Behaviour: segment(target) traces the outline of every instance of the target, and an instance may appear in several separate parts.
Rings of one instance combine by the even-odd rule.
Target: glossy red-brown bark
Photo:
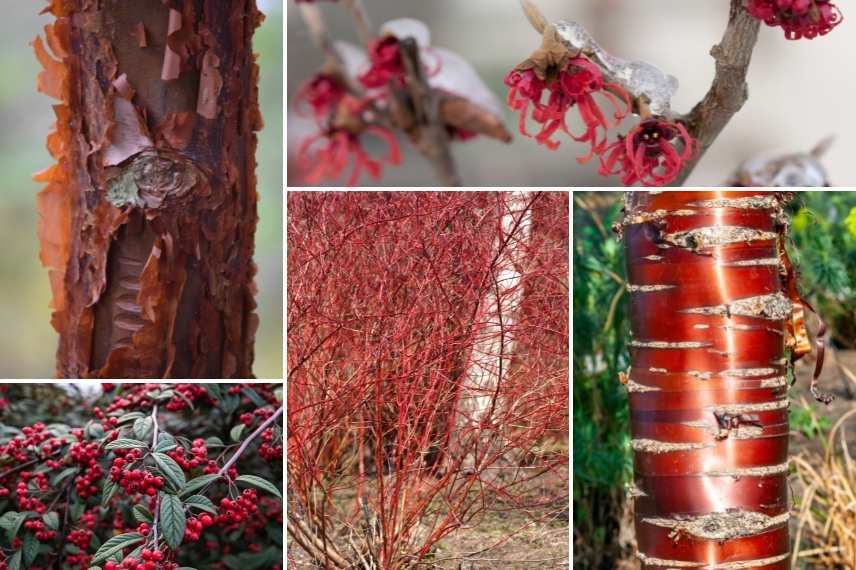
[[[627,256],[632,335],[631,368],[628,375],[635,468],[635,520],[640,559],[646,569],[688,568],[781,570],[789,568],[787,469],[788,455],[787,374],[786,345],[792,342],[793,304],[789,296],[781,240],[784,231],[781,195],[761,192],[707,191],[703,192],[628,193],[623,231]]]
[[[44,30],[48,48],[37,38],[36,53],[46,70],[39,76],[39,89],[59,100],[57,131],[50,136],[47,145],[59,164],[36,176],[48,185],[39,195],[41,259],[50,270],[53,293],[53,325],[60,334],[56,375],[63,377],[158,378],[163,377],[250,377],[256,325],[253,252],[257,212],[255,174],[256,131],[262,126],[257,103],[258,70],[252,51],[252,34],[262,19],[253,0],[53,0],[47,8],[57,19]]]

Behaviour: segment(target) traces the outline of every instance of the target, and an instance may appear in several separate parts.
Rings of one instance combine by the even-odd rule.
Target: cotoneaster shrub
[[[55,386],[5,386],[0,403],[0,570],[78,570],[147,570],[282,569],[282,394],[279,386],[256,384],[102,384],[103,392],[94,403],[78,395],[59,393]]]

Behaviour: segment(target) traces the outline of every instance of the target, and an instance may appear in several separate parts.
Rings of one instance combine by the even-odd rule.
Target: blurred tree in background
[[[791,215],[791,236],[795,252],[795,259],[800,275],[800,291],[814,304],[815,308],[830,328],[829,335],[836,348],[856,349],[856,290],[852,287],[856,279],[856,192],[817,191],[799,193],[790,205]]]
[[[629,366],[629,355],[626,348],[629,332],[626,309],[623,248],[610,226],[620,219],[623,204],[621,192],[590,192],[574,194],[573,315],[574,352],[573,356],[574,528],[575,566],[579,568],[613,568],[618,557],[627,552],[629,544],[621,532],[621,524],[633,524],[625,515],[625,488],[632,476],[627,395],[617,378]]]
[[[57,336],[50,324],[50,290],[47,272],[41,267],[36,229],[37,220],[35,196],[42,184],[31,181],[31,175],[52,163],[44,142],[54,118],[50,108],[54,101],[36,92],[36,77],[40,67],[29,44],[51,18],[37,15],[44,2],[9,2],[0,25],[0,146],[0,165],[4,182],[0,213],[0,320],[4,325],[0,330],[0,378],[43,378],[53,376]],[[256,336],[256,354],[254,373],[261,378],[282,377],[282,308],[283,296],[282,267],[282,200],[283,186],[282,167],[283,3],[276,0],[256,0],[260,9],[268,17],[254,35],[254,49],[259,53],[260,77],[260,101],[265,127],[260,133],[257,157],[258,190],[260,197],[255,259],[259,267],[257,278],[260,326]]]

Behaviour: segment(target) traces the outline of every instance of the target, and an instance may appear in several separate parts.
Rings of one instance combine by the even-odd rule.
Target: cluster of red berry
[[[129,494],[140,493],[153,496],[165,485],[162,477],[154,475],[145,469],[133,469],[129,468],[142,458],[142,451],[138,449],[130,449],[128,450],[114,450],[118,456],[114,460],[109,472],[110,478]]]
[[[259,455],[265,460],[270,461],[281,460],[283,457],[283,446],[281,442],[278,444],[274,444],[274,430],[270,428],[261,433],[261,437],[263,441],[259,448]]]
[[[203,530],[215,524],[214,518],[210,515],[206,513],[198,517],[191,517],[187,519],[184,537],[184,541],[193,542],[198,541],[203,531]]]
[[[129,532],[129,508],[138,504],[156,513],[158,492],[166,486],[166,479],[146,465],[149,449],[105,449],[104,444],[121,437],[119,423],[119,417],[137,406],[154,405],[145,392],[134,385],[126,395],[124,386],[113,388],[117,393],[112,405],[94,409],[95,427],[58,432],[40,423],[22,428],[20,434],[0,446],[0,459],[20,467],[6,470],[0,484],[0,499],[8,497],[14,510],[31,513],[21,524],[21,536],[14,536],[10,544],[13,551],[23,549],[25,536],[40,541],[56,541],[62,532],[57,528],[55,512],[40,518],[32,515],[71,508],[73,503],[82,509],[75,523],[63,518],[63,536],[70,547],[60,558],[63,568],[83,570],[90,567],[94,554],[92,543],[107,536]],[[232,542],[250,526],[263,528],[270,520],[264,511],[252,517],[259,509],[257,491],[247,490],[236,500],[225,499],[219,514],[202,513],[192,517],[188,512],[184,537],[185,544],[199,541],[205,529],[220,524],[240,531],[227,541],[216,535],[208,536],[208,549],[228,553]],[[120,562],[111,561],[100,564],[106,570],[174,570],[180,566],[175,560],[176,550],[155,550],[151,540],[151,524],[142,523],[135,529],[150,540],[144,545],[152,549],[139,551]],[[167,453],[188,475],[191,470],[219,473],[218,461],[209,458],[205,438],[195,438],[188,449],[180,445]],[[193,385],[179,385],[173,389],[182,394],[181,400],[213,402],[204,387]],[[91,499],[101,493],[106,475],[121,489],[106,509]],[[8,551],[0,548],[0,570],[7,568]],[[256,393],[266,400],[276,399],[272,391],[259,388]],[[232,466],[225,475],[234,481],[238,476],[238,467]],[[242,385],[229,387],[229,394],[241,397]],[[29,570],[43,570],[43,566],[32,560],[26,563]],[[67,470],[55,487],[49,482],[61,470]],[[272,412],[266,410],[250,417],[269,418]]]
[[[245,489],[241,496],[234,500],[223,498],[220,502],[221,512],[217,517],[215,522],[225,525],[236,524],[246,520],[249,516],[258,511],[258,497],[255,489]]]
[[[16,491],[19,509],[23,511],[32,511],[39,514],[43,514],[47,511],[47,507],[39,498],[30,496],[31,491],[30,486],[32,486],[40,492],[43,493],[47,491],[49,487],[47,475],[45,472],[35,473],[28,471],[22,471],[20,474],[20,480],[16,486]]]
[[[104,570],[173,570],[179,567],[177,563],[165,560],[166,556],[159,550],[143,549],[140,554],[140,559],[129,557],[125,558],[120,564],[112,561],[105,563]]]
[[[57,533],[54,531],[47,528],[43,520],[39,519],[32,519],[24,522],[24,528],[33,532],[39,541],[46,541],[55,537]]]
[[[69,450],[69,455],[73,463],[80,465],[82,469],[75,482],[75,488],[80,497],[85,499],[98,493],[100,480],[103,477],[104,471],[98,463],[101,455],[100,445],[96,442],[91,442],[87,443],[80,441],[71,446]]]
[[[189,456],[183,447],[179,446],[175,449],[167,453],[180,466],[186,471],[199,466],[203,464],[207,465],[208,461],[207,450],[205,440],[198,438],[193,440]]]

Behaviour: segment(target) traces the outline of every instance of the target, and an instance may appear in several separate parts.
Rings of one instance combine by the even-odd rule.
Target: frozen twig
[[[438,177],[444,186],[460,186],[461,182],[453,156],[450,149],[448,133],[440,115],[439,99],[427,81],[416,41],[412,38],[401,39],[401,54],[407,77],[407,87],[411,100],[415,123],[414,128],[409,133],[412,141],[421,153],[434,167]]]
[[[316,5],[307,3],[299,4],[302,17],[314,42],[323,53],[325,57],[324,67],[335,73],[338,78],[345,83],[349,90],[354,93],[361,93],[362,89],[348,74],[341,54],[330,36],[322,14]]]
[[[747,74],[760,29],[760,21],[749,14],[744,7],[744,0],[731,0],[729,20],[721,42],[712,48],[711,54],[716,61],[716,70],[713,82],[707,94],[685,118],[690,134],[698,141],[698,151],[695,157],[685,164],[682,171],[674,182],[675,187],[682,185],[691,174],[698,162],[713,143],[731,119],[743,106],[748,98]]]

